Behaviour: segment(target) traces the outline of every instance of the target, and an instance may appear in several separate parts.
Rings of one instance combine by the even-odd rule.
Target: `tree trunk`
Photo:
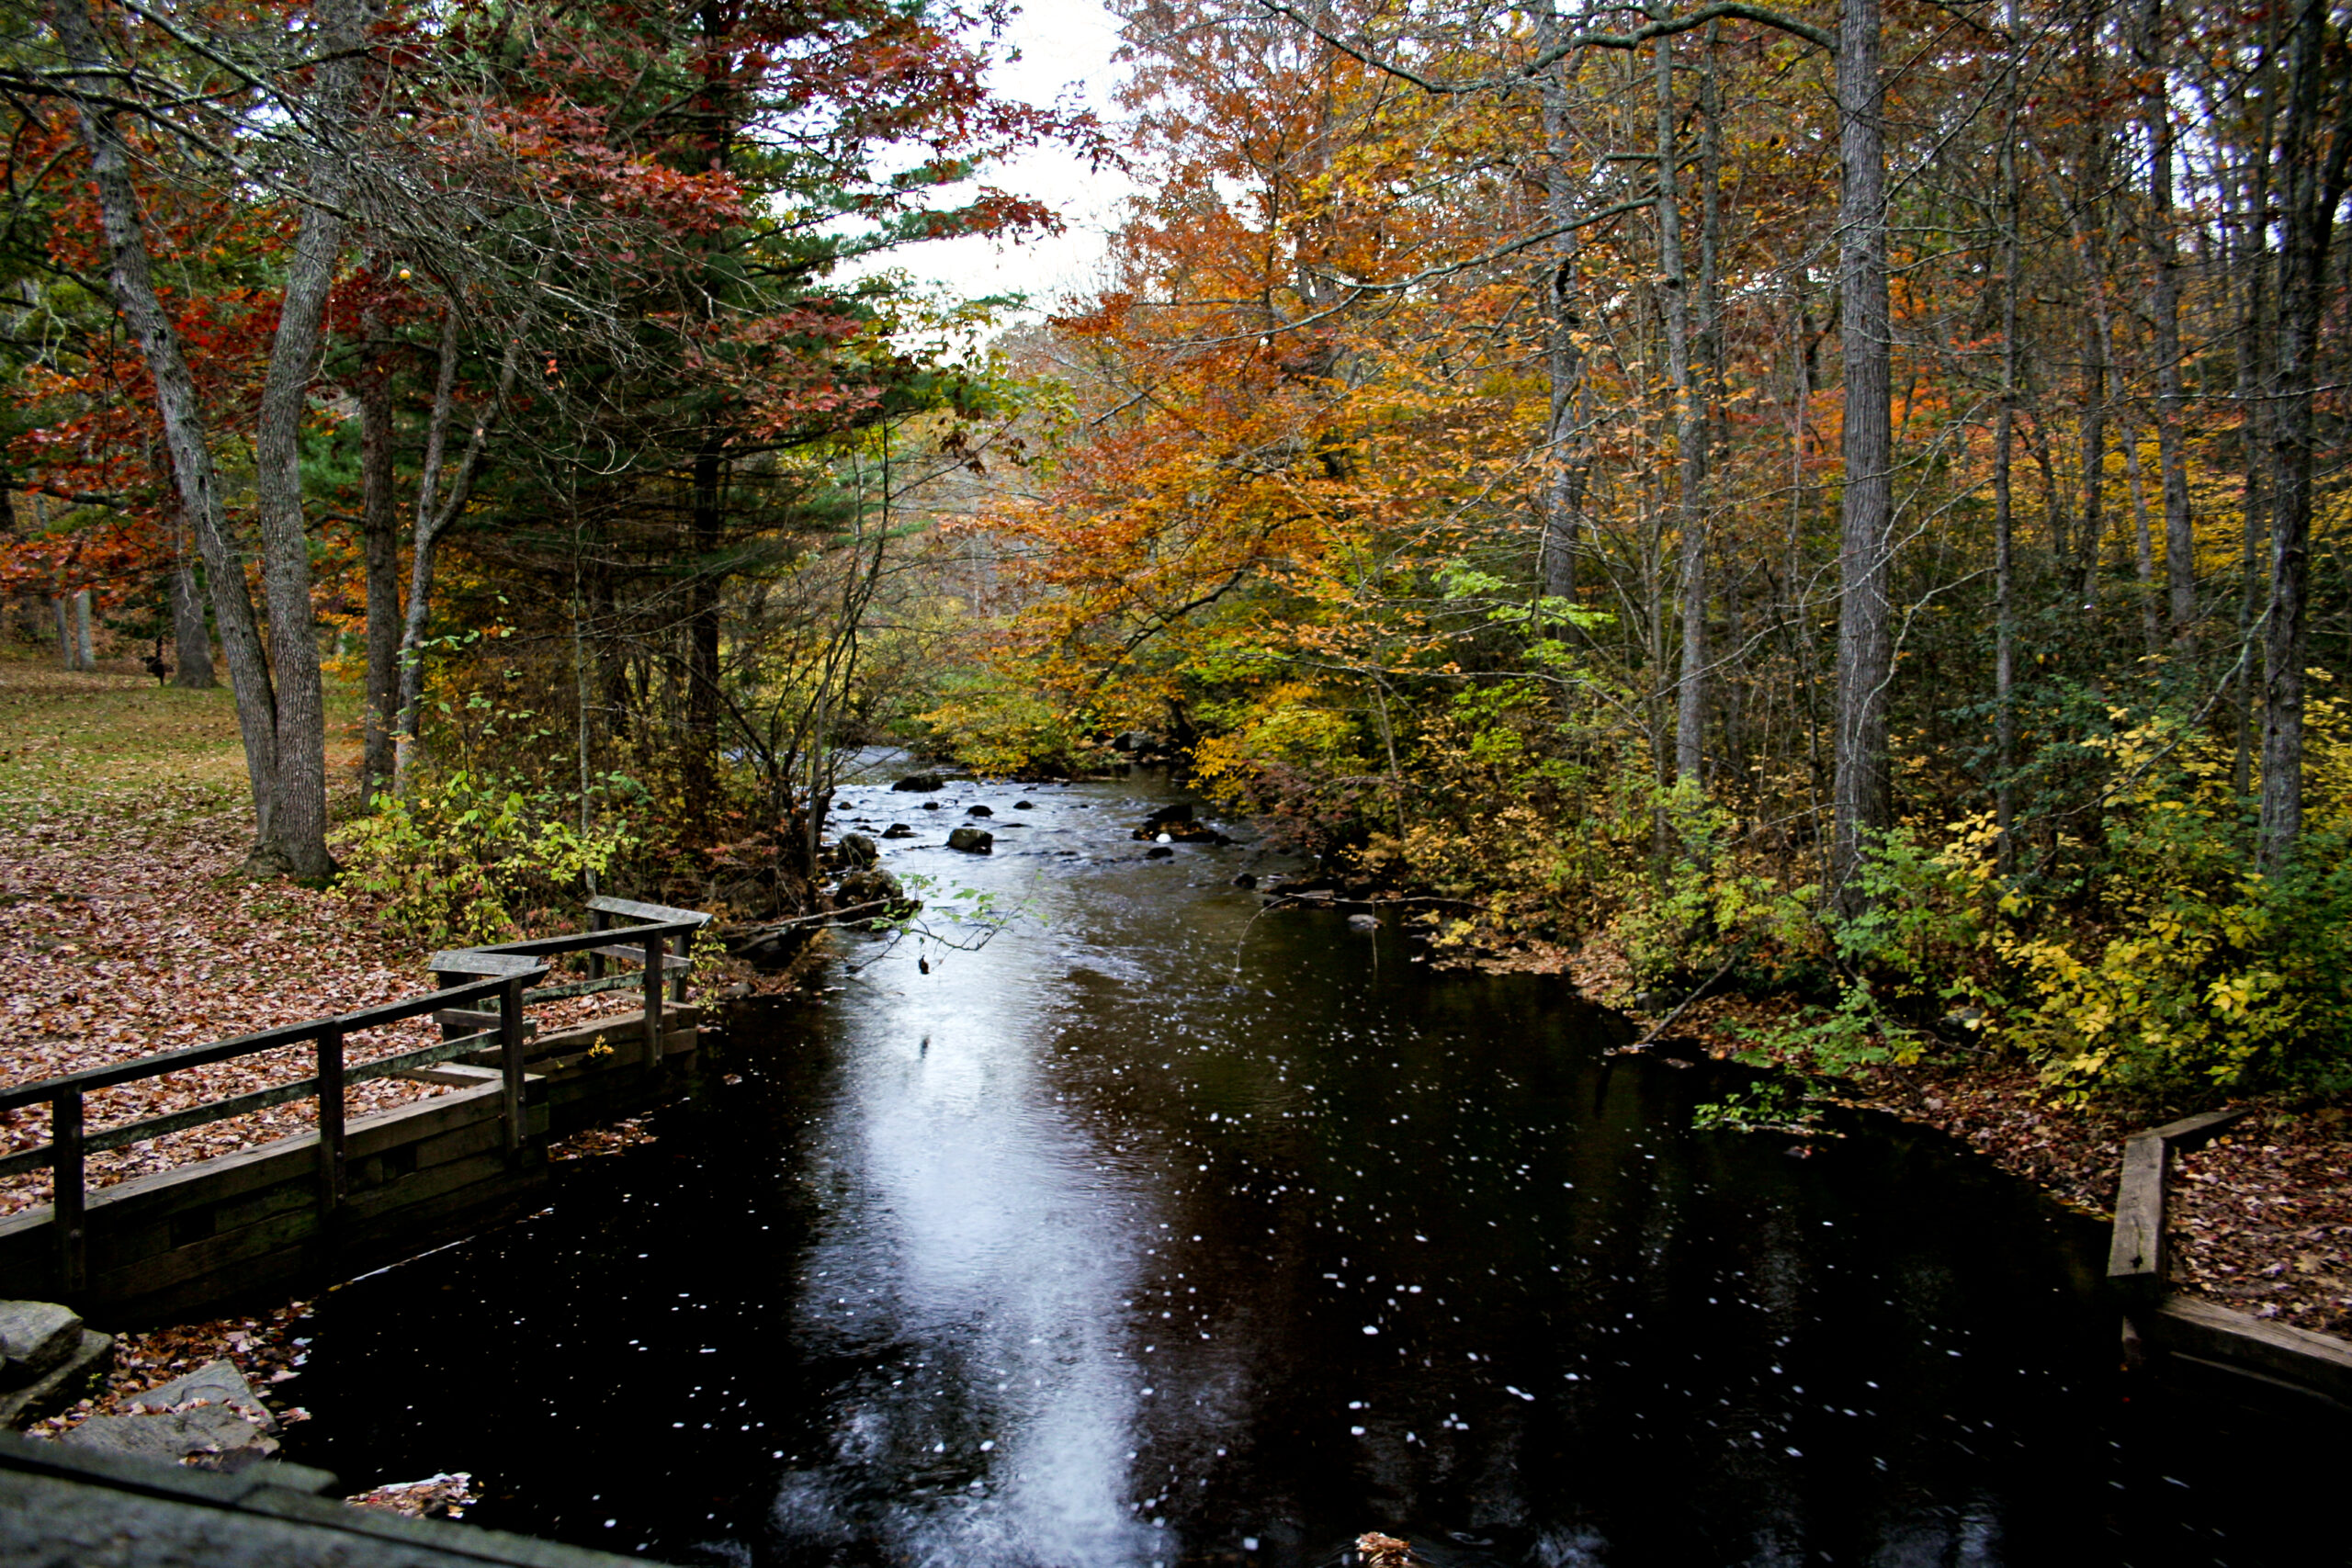
[[[2271,603],[2265,652],[2265,714],[2260,814],[2264,864],[2276,871],[2290,863],[2302,829],[2304,666],[2308,657],[2309,551],[2315,443],[2314,365],[2324,309],[2328,254],[2352,148],[2352,93],[2337,85],[2339,123],[2323,126],[2330,87],[2327,56],[2329,0],[2297,0],[2290,41],[2286,114],[2278,163],[2283,181],[2284,235],[2280,261],[2278,347],[2270,403],[2274,486]]]
[[[74,634],[73,669],[84,672],[95,671],[93,614],[93,595],[88,588],[76,591],[72,599]]]
[[[166,581],[174,633],[175,668],[172,683],[180,689],[209,690],[216,686],[205,608],[189,548],[184,522],[175,526],[176,559]]]
[[[1885,224],[1883,97],[1879,0],[1842,0],[1837,72],[1842,174],[1838,240],[1844,386],[1837,710],[1833,768],[1833,877],[1846,908],[1859,907],[1853,876],[1871,840],[1890,825],[1892,806],[1887,749],[1888,688],[1892,673],[1891,540],[1891,332]]]
[[[2133,516],[2135,580],[2138,587],[2144,652],[2152,659],[2162,651],[2164,639],[2157,598],[2151,524],[2140,459],[2137,426],[2127,422],[2123,443],[2129,503]]]
[[[395,724],[399,705],[399,658],[401,637],[394,463],[395,434],[390,379],[390,358],[381,317],[372,309],[362,314],[364,362],[357,381],[361,427],[362,536],[367,595],[366,706],[361,782],[364,797],[370,799],[393,787]]]
[[[409,596],[402,620],[398,654],[398,720],[394,740],[394,793],[406,795],[421,762],[421,714],[425,633],[429,626],[432,587],[438,540],[464,507],[478,471],[489,428],[509,395],[518,362],[520,333],[510,337],[492,404],[476,418],[446,499],[438,493],[447,438],[455,406],[455,384],[459,355],[458,303],[453,300],[446,313],[437,362],[435,400],[428,418],[413,524]]]
[[[2018,76],[2021,62],[2012,59],[2007,82],[2005,124],[1999,150],[2001,193],[2001,369],[1994,459],[1996,666],[1996,815],[1999,836],[1998,856],[2004,870],[2014,866],[2015,775],[2017,765],[2017,728],[2015,706],[2014,449],[2018,357],[2018,225],[2021,191],[2015,146],[2018,125]],[[2018,0],[2009,0],[2011,36],[2018,36]]]
[[[1549,384],[1538,576],[1544,596],[1572,601],[1576,593],[1577,535],[1586,471],[1577,449],[1584,353],[1577,338],[1580,321],[1575,300],[1578,243],[1576,231],[1566,228],[1577,216],[1578,194],[1570,164],[1571,142],[1565,77],[1573,55],[1543,75],[1541,96],[1546,157],[1544,173],[1546,218],[1561,232],[1555,243],[1547,288],[1546,369]],[[1549,48],[1557,28],[1546,8],[1535,14],[1539,47]]]
[[[153,381],[181,507],[203,556],[217,627],[236,704],[255,816],[255,852],[276,842],[277,798],[277,702],[240,557],[229,543],[221,509],[220,489],[203,417],[175,327],[157,296],[135,190],[130,178],[130,152],[112,107],[85,98],[76,105],[108,256],[107,276],[117,306],[139,344]],[[74,67],[96,73],[113,70],[83,0],[62,0],[51,16],[65,55]]]
[[[377,14],[373,0],[320,0],[311,17],[320,42],[332,57],[317,67],[314,123],[328,139],[311,152],[307,191],[258,407],[255,446],[255,492],[277,692],[278,815],[272,840],[257,848],[251,868],[316,879],[335,870],[326,848],[325,712],[300,465],[300,428],[322,346],[322,321],[342,243],[344,222],[336,211],[351,186],[352,161],[357,152],[347,137],[368,28]]]
[[[2194,541],[2182,431],[2186,402],[2181,374],[2177,249],[2174,231],[2173,188],[2174,140],[2167,99],[2169,74],[2164,62],[2162,43],[2162,0],[2147,0],[2138,48],[2143,91],[2143,116],[2151,151],[2146,234],[2154,275],[2152,321],[2156,376],[2159,459],[2165,524],[2169,628],[2174,646],[2185,653],[2192,650],[2198,614]]]
[[[692,468],[690,577],[685,630],[686,709],[684,790],[685,814],[691,833],[707,833],[719,804],[719,637],[718,550],[720,525],[722,455],[714,437],[696,455]]]
[[[1681,246],[1672,39],[1667,36],[1655,40],[1657,216],[1669,385],[1679,457],[1675,504],[1682,631],[1674,744],[1675,778],[1699,784],[1702,769],[1703,682],[1706,660],[1704,527],[1700,498],[1705,461],[1701,404],[1693,390],[1690,360],[1690,300]]]

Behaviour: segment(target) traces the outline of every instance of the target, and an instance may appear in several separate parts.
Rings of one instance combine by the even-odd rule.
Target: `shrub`
[[[525,932],[546,911],[568,924],[575,918],[588,874],[603,876],[633,840],[625,820],[582,831],[567,819],[560,797],[527,795],[463,769],[418,784],[408,799],[379,795],[372,813],[350,823],[339,837],[345,892],[375,896],[384,917],[405,934],[426,945],[463,945],[512,939]]]

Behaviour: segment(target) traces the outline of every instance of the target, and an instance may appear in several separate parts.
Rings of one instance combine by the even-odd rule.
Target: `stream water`
[[[2320,1506],[2341,1446],[2297,1419],[2122,1378],[2113,1320],[2093,1292],[2104,1235],[1932,1134],[1870,1118],[1800,1159],[1786,1137],[1690,1132],[1690,1106],[1721,1090],[1713,1070],[1602,1055],[1613,1024],[1546,978],[1430,976],[1396,931],[1361,931],[1336,912],[1270,912],[1231,879],[1268,861],[1251,847],[1181,845],[1158,861],[1130,833],[1163,793],[1149,783],[1023,788],[957,782],[933,796],[854,787],[840,826],[910,824],[886,864],[1023,901],[1030,916],[977,952],[850,939],[821,998],[736,1017],[720,1080],[657,1118],[657,1144],[567,1166],[546,1213],[340,1288],[316,1309],[288,1454],[364,1485],[464,1469],[488,1491],[472,1521],[677,1562],[1116,1568],[1332,1562],[1366,1529],[1406,1536],[1435,1564],[2268,1562]],[[939,847],[973,803],[992,807],[993,855]]]

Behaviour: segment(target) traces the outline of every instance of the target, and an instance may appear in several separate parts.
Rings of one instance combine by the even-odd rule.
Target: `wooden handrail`
[[[85,1156],[304,1098],[317,1098],[320,1204],[332,1214],[346,1195],[345,1097],[349,1085],[471,1053],[494,1041],[501,1056],[506,1149],[519,1158],[523,1136],[526,1033],[523,1009],[529,1001],[641,983],[639,976],[602,976],[602,959],[591,958],[597,977],[582,984],[527,990],[528,983],[549,974],[548,959],[628,943],[630,955],[642,961],[648,1066],[661,1065],[663,982],[674,972],[675,999],[685,1000],[687,979],[684,950],[710,917],[698,911],[601,897],[590,900],[592,929],[585,932],[434,953],[429,965],[438,978],[475,976],[418,997],[0,1089],[0,1111],[44,1102],[51,1108],[50,1143],[0,1158],[0,1179],[49,1167],[62,1287],[69,1298],[87,1287]],[[85,1099],[91,1091],[300,1043],[313,1045],[314,1076],[94,1133],[85,1126]],[[349,1035],[495,997],[497,1027],[353,1066],[345,1058]],[[612,915],[644,923],[615,927]],[[682,952],[672,957],[665,949],[673,937]]]

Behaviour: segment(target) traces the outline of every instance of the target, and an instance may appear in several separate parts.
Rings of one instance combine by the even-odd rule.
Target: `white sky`
[[[913,244],[843,271],[903,270],[919,281],[936,283],[965,298],[1020,292],[1035,307],[1052,307],[1062,296],[1090,286],[1133,184],[1114,170],[1095,171],[1083,160],[1056,147],[1033,152],[986,172],[985,183],[1019,196],[1035,197],[1059,212],[1067,227],[1062,233],[1016,244],[978,235]],[[1001,43],[1018,49],[1022,58],[991,70],[989,83],[1004,98],[1051,107],[1069,93],[1110,124],[1118,115],[1111,92],[1122,71],[1110,61],[1118,42],[1117,22],[1098,0],[1025,0]],[[974,187],[954,186],[940,192],[940,205],[952,205]]]

